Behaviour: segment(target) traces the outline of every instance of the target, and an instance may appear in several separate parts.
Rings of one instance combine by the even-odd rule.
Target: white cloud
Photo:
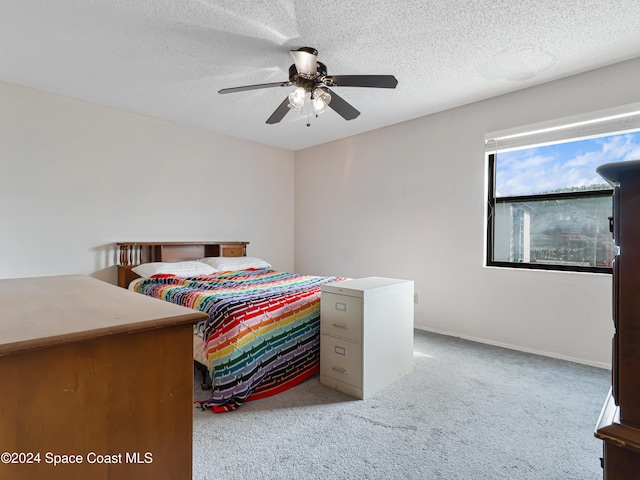
[[[564,163],[565,166],[570,167],[596,166],[606,162],[608,157],[602,152],[588,152],[581,155],[576,156],[575,158],[571,159]]]

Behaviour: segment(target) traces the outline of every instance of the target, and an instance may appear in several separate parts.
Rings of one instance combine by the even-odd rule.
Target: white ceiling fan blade
[[[315,75],[317,71],[317,52],[315,49],[308,47],[303,47],[297,50],[291,50],[290,52],[293,57],[296,68],[299,74]]]

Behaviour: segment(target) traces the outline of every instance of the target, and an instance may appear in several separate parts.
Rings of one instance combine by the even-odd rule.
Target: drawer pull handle
[[[338,367],[334,367],[336,366],[332,367],[332,370],[342,374],[346,374],[347,373],[346,369],[345,369]]]
[[[338,302],[336,302],[335,305],[336,310],[342,311],[346,311],[347,310],[347,306],[346,303]]]
[[[347,329],[347,326],[344,324],[333,323],[332,325],[337,328],[346,329]]]

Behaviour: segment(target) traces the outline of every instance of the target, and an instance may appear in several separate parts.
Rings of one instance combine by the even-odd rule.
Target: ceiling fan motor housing
[[[317,64],[317,69],[316,73],[312,75],[301,73],[299,73],[294,63],[289,68],[289,82],[308,91],[313,90],[318,84],[323,83],[321,78],[326,77],[327,73],[326,65],[318,61]]]

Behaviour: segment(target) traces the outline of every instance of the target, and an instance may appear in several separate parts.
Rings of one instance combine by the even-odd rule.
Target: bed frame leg
[[[204,365],[194,360],[194,365],[200,372],[202,376],[202,381],[201,386],[202,390],[212,390],[212,383],[211,379],[209,375],[208,368]]]

